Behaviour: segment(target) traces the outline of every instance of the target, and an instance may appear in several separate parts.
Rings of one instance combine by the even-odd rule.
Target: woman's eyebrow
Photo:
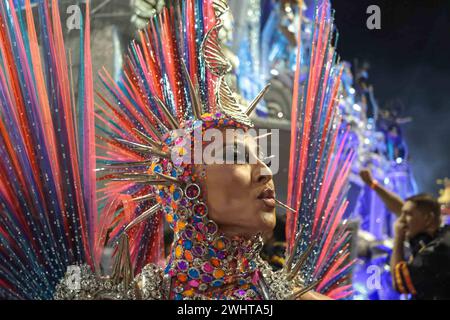
[[[248,144],[242,141],[239,141],[235,140],[233,146],[234,150],[241,150],[243,149],[246,154],[250,155],[250,150]]]
[[[244,141],[236,139],[239,137],[235,137],[235,138],[232,145],[234,149],[242,148],[243,147],[246,153],[249,154],[251,149],[250,145]],[[232,144],[228,143],[227,142],[224,138],[223,144],[223,148],[225,148],[231,145]],[[257,153],[258,149],[259,148],[255,147],[255,154]]]

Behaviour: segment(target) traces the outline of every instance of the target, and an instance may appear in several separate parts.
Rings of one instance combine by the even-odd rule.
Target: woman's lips
[[[258,199],[262,201],[267,208],[271,210],[274,209],[276,205],[275,198],[274,190],[269,188],[268,188],[264,190],[259,194]]]
[[[274,207],[276,206],[275,199],[271,198],[263,198],[265,199],[260,199],[264,202],[265,206],[269,208],[270,209],[276,208]]]

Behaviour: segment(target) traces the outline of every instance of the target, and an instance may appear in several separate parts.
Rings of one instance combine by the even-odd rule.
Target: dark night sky
[[[370,81],[373,85],[378,104],[382,106],[391,99],[400,99],[405,106],[405,115],[414,117],[413,123],[404,125],[404,131],[409,148],[414,173],[421,191],[437,193],[436,179],[450,176],[450,9],[450,1],[446,0],[331,0],[336,13],[336,23],[340,34],[338,48],[339,53],[343,59],[351,62],[356,58],[370,61]],[[374,4],[381,8],[381,30],[368,30],[365,22],[369,16],[366,12],[367,7]]]

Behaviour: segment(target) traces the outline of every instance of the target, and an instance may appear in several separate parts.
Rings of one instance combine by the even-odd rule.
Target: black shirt
[[[395,284],[396,288],[399,292],[412,294],[413,299],[418,300],[450,300],[450,226],[445,226],[440,229],[434,238],[424,234],[419,235],[410,241],[412,255],[409,262],[401,262],[395,268]]]

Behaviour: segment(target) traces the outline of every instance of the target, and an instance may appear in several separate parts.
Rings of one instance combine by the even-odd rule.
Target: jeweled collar
[[[181,226],[178,222],[170,257],[165,271],[172,279],[172,299],[188,299],[200,296],[217,298],[217,295],[224,295],[220,298],[233,298],[229,296],[236,298],[257,298],[258,293],[255,287],[254,279],[257,266],[256,260],[261,252],[263,243],[260,235],[247,239],[240,237],[229,238],[220,232],[216,223],[207,217],[207,206],[199,200],[194,199],[184,205],[192,210],[182,210],[184,215]],[[197,189],[197,185],[191,185],[186,188],[186,195],[193,188]]]

